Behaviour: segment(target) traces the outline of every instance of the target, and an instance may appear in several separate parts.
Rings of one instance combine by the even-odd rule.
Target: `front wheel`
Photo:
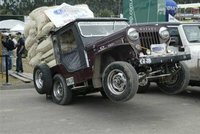
[[[177,74],[173,74],[170,76],[165,78],[164,81],[159,81],[157,84],[161,91],[167,94],[177,94],[185,90],[186,87],[188,86],[190,78],[189,70],[185,63],[181,62],[179,63],[180,69],[181,70],[177,70],[179,71],[175,73]]]
[[[113,62],[106,67],[103,73],[103,75],[102,82],[104,91],[107,97],[111,100],[115,102],[124,102],[130,100],[136,93],[138,89],[138,76],[133,66],[126,62],[118,61],[120,62]]]
[[[52,94],[53,102],[54,102],[61,105],[66,105],[71,103],[72,97],[72,92],[71,90],[67,85],[63,76],[59,74],[56,74],[53,79],[53,90]]]

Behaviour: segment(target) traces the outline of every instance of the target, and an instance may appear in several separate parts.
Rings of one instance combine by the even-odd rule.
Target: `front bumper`
[[[178,54],[176,55],[165,55],[161,56],[161,55],[154,56],[148,55],[150,56],[140,57],[139,59],[140,65],[150,65],[155,64],[168,63],[172,63],[185,60],[189,60],[191,59],[191,55],[189,54]]]

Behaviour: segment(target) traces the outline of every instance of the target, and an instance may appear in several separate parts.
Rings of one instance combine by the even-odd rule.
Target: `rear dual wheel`
[[[53,102],[54,102],[61,105],[66,105],[71,103],[72,99],[72,92],[71,90],[67,85],[65,81],[65,79],[62,75],[58,74],[56,74],[53,78],[53,89],[52,94]]]
[[[37,65],[34,69],[33,74],[33,80],[36,91],[40,94],[44,94],[47,93],[45,94],[50,95],[52,90],[52,83],[53,83],[51,71],[49,67],[47,66],[49,65],[43,64],[39,64],[41,65]]]

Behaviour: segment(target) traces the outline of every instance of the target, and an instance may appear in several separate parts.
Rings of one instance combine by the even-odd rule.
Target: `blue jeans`
[[[22,73],[23,71],[22,58],[22,54],[17,54],[16,65],[16,71],[19,72],[21,71]]]
[[[11,70],[12,68],[12,60],[10,56],[8,56],[8,70]]]
[[[7,65],[8,70],[11,70],[12,68],[12,60],[10,56],[8,55],[7,59],[8,65],[7,63],[8,67]],[[6,71],[6,57],[3,57],[2,59],[3,63],[2,61],[3,65],[3,71]]]
[[[8,70],[11,70],[12,68],[12,62],[13,52],[12,51],[8,51]]]

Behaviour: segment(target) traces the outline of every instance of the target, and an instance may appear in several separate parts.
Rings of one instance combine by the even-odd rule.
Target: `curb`
[[[22,85],[17,85],[9,84],[11,85],[7,84],[9,85],[2,85],[4,84],[0,85],[0,90],[7,90],[20,89],[33,88],[34,88],[34,85],[32,81],[31,83],[27,83]]]

